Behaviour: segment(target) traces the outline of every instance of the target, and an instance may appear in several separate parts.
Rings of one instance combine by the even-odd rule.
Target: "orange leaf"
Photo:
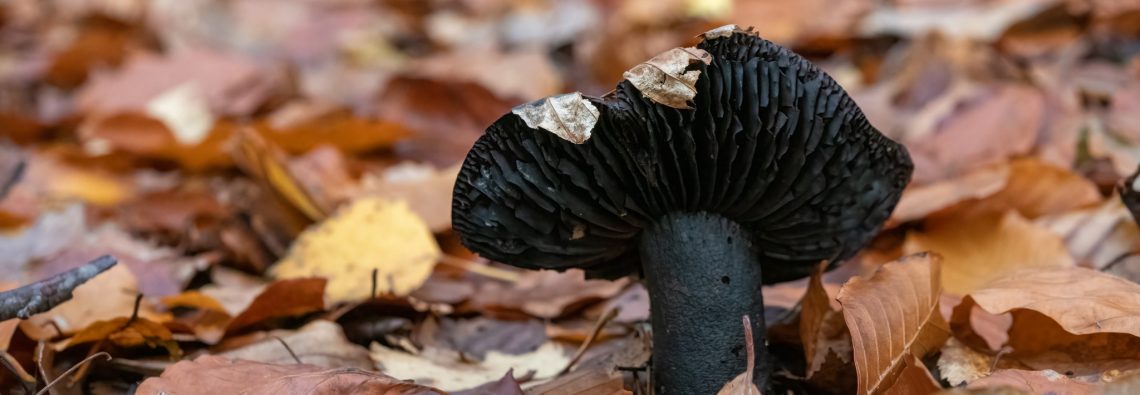
[[[80,344],[100,341],[105,339],[120,347],[136,347],[144,345],[153,348],[159,346],[165,347],[173,359],[181,358],[181,350],[173,339],[170,331],[163,325],[145,318],[137,317],[133,319],[126,317],[122,317],[109,320],[95,322],[78,333],[67,342],[65,348]]]
[[[938,349],[949,335],[947,324],[939,311],[939,297],[942,290],[940,276],[941,257],[930,254],[916,254],[884,265],[869,278],[853,277],[840,291],[838,299],[843,308],[844,317],[852,337],[859,394],[875,394],[884,392],[894,384],[907,366],[909,358],[923,356]]]
[[[323,278],[301,278],[275,281],[264,289],[245,310],[231,321],[228,326],[228,331],[233,332],[272,318],[295,316],[325,310],[324,293],[327,280]]]

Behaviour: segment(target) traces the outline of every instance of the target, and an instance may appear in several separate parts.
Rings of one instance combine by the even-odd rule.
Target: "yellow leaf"
[[[334,303],[369,298],[371,290],[370,274],[374,268],[378,271],[377,292],[405,295],[419,287],[430,274],[441,252],[431,232],[423,221],[410,210],[407,204],[401,201],[394,202],[372,197],[365,197],[352,202],[331,217],[307,229],[293,245],[287,255],[274,268],[273,275],[278,278],[323,277],[330,281],[326,290],[329,300]]]

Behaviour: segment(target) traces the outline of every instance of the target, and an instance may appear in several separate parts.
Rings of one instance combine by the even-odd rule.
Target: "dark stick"
[[[653,355],[652,360],[652,384],[657,395],[689,394],[715,394],[722,386],[747,369],[745,335],[739,320],[744,316],[751,317],[756,348],[754,381],[759,388],[765,388],[768,378],[765,361],[763,301],[761,293],[761,268],[748,233],[735,223],[717,215],[704,213],[676,213],[665,216],[644,230],[640,246],[643,268],[651,301]]]
[[[83,265],[40,281],[18,288],[0,293],[0,321],[16,318],[26,319],[33,315],[50,310],[56,306],[71,299],[74,289],[115,265],[117,261],[113,256],[105,255]]]

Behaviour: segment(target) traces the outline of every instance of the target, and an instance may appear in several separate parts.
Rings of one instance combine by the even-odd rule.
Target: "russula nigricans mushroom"
[[[610,278],[640,273],[650,293],[653,334],[653,382],[658,394],[712,394],[746,367],[741,315],[751,316],[757,350],[756,382],[763,389],[767,381],[761,284],[805,277],[822,260],[837,262],[851,256],[874,236],[888,217],[910,177],[912,165],[905,148],[880,134],[836,82],[803,58],[750,32],[731,26],[710,31],[696,48],[675,48],[631,70],[613,92],[599,99],[571,93],[520,106],[491,125],[469,152],[455,185],[452,223],[465,246],[488,258],[528,269],[584,269],[590,276]]]

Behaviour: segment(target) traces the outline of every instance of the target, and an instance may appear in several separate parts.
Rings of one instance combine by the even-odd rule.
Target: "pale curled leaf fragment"
[[[940,313],[939,301],[942,290],[940,276],[941,256],[923,253],[909,256],[884,265],[868,278],[854,277],[840,290],[838,297],[852,339],[859,394],[876,394],[885,392],[893,385],[910,363],[909,358],[920,357],[938,349],[949,336],[949,327]]]
[[[755,368],[755,345],[753,341],[752,325],[748,316],[744,315],[742,318],[744,331],[747,362],[746,370],[724,385],[717,393],[717,395],[761,395],[761,392],[753,380],[753,372]]]
[[[733,24],[727,24],[707,31],[701,35],[704,39],[709,40],[719,38],[729,37],[734,34],[740,32],[744,32],[744,30],[740,29],[737,25]]]
[[[645,96],[654,102],[678,109],[690,109],[689,103],[696,95],[697,91],[695,86],[701,71],[690,67],[693,63],[703,62],[708,65],[712,59],[711,54],[703,50],[691,47],[687,48],[677,47],[662,53],[647,61],[640,64],[625,72],[623,76]]]
[[[592,131],[600,116],[600,112],[595,105],[587,99],[579,92],[552,96],[529,103],[514,107],[511,112],[521,118],[529,128],[546,130],[566,140],[576,144],[582,144],[592,136]]]
[[[202,91],[194,81],[189,81],[164,91],[150,100],[145,106],[146,114],[161,121],[170,131],[177,142],[186,146],[193,146],[202,143],[208,136],[215,123],[215,119],[208,102]]]
[[[398,295],[405,295],[419,287],[429,276],[441,252],[430,230],[402,201],[393,202],[373,197],[362,197],[352,202],[327,219],[311,227],[304,232],[274,269],[273,275],[279,278],[324,277],[330,280],[325,292],[331,303],[365,299],[371,296],[371,281],[368,274],[374,269],[378,269],[378,291]]]

